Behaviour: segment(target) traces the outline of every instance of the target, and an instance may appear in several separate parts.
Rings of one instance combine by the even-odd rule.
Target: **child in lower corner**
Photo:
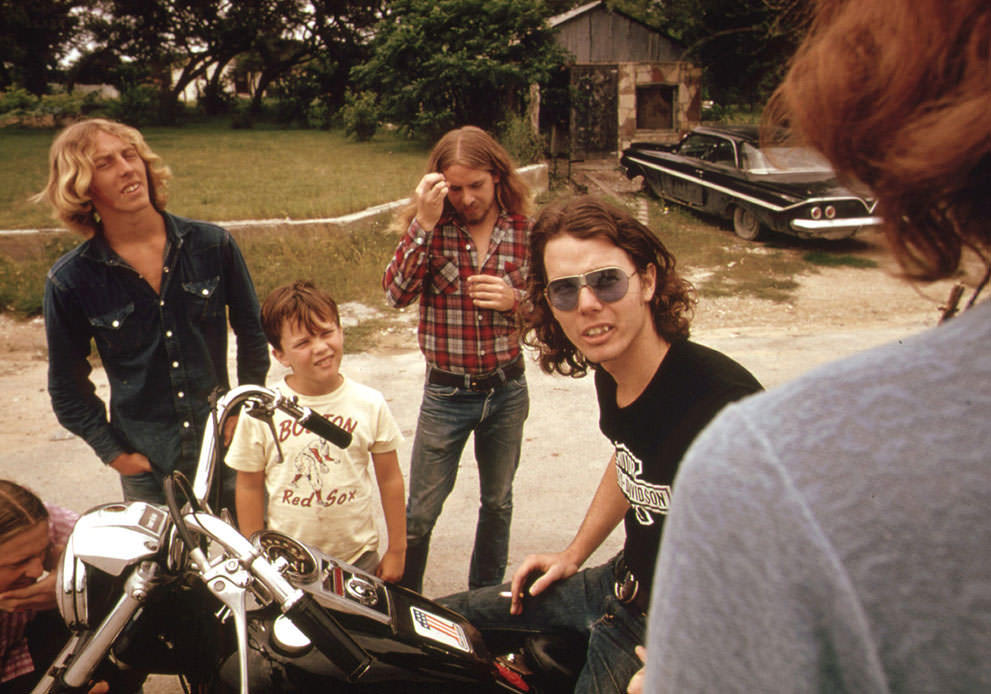
[[[268,424],[248,416],[241,416],[225,462],[237,471],[236,508],[241,532],[248,536],[263,528],[276,529],[390,582],[401,578],[404,571],[406,542],[404,486],[396,452],[403,437],[381,393],[346,377],[340,370],[343,348],[343,334],[336,302],[310,282],[298,281],[273,290],[261,307],[262,326],[276,359],[292,370],[276,387],[285,395],[297,395],[299,403],[351,432],[352,445],[343,450],[301,427],[287,416],[276,411],[274,423],[279,442],[278,449]],[[388,546],[379,560],[373,489],[369,472],[369,462],[374,471],[386,523]]]

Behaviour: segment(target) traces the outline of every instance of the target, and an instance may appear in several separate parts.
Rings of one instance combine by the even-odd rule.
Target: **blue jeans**
[[[505,626],[566,630],[588,633],[589,639],[585,662],[574,691],[579,694],[625,694],[630,679],[642,666],[633,648],[644,643],[646,623],[646,616],[638,608],[620,603],[613,593],[617,557],[603,565],[583,570],[568,578],[553,585],[537,596],[525,598],[522,615],[509,615],[509,597],[501,597],[499,592],[509,592],[509,583],[461,593],[438,599],[438,603],[461,614],[478,628]]]
[[[129,475],[121,475],[120,478],[124,501],[142,501],[153,504],[166,505],[162,479],[156,471]],[[221,507],[228,507],[233,515],[234,507],[236,476],[236,471],[228,467],[221,461],[215,473],[223,476],[223,484],[221,494]],[[191,471],[184,471],[191,485],[194,481],[195,469]],[[179,502],[180,506],[185,502],[180,496]],[[214,509],[217,513],[221,509]]]
[[[454,487],[461,455],[470,433],[474,432],[475,454],[479,474],[480,502],[474,545],[469,572],[469,587],[474,588],[501,583],[506,568],[512,512],[512,484],[520,457],[524,422],[528,414],[529,400],[525,374],[487,392],[476,392],[462,388],[426,383],[411,455],[409,500],[407,506],[407,549],[406,572],[400,584],[421,593],[431,533],[446,499]]]

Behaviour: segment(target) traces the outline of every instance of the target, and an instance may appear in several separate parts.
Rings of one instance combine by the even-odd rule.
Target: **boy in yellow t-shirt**
[[[404,486],[396,452],[403,436],[380,392],[351,380],[340,371],[344,338],[335,301],[309,282],[298,281],[278,288],[267,297],[261,308],[262,326],[275,358],[293,371],[275,386],[285,395],[297,395],[300,406],[306,406],[352,433],[352,444],[343,450],[299,426],[287,416],[277,412],[274,419],[278,448],[268,424],[248,416],[241,416],[225,462],[237,471],[236,508],[241,532],[247,536],[265,527],[278,530],[391,582],[401,579],[404,569],[406,542]],[[386,523],[388,545],[380,560],[369,467],[373,468]]]

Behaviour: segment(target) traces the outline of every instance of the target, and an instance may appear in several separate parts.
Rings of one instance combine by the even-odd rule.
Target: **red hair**
[[[991,246],[991,2],[987,0],[817,0],[815,17],[808,36],[794,58],[784,82],[773,95],[765,115],[765,125],[787,125],[795,136],[823,152],[842,177],[857,179],[868,185],[877,197],[887,236],[903,269],[925,280],[951,275],[958,269],[964,247],[976,251],[988,266]]]

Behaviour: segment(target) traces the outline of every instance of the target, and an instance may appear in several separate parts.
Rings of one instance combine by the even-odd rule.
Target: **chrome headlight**
[[[87,574],[86,565],[76,557],[70,536],[69,542],[62,555],[58,568],[56,586],[56,600],[59,612],[67,626],[71,629],[85,629],[90,627],[87,594]]]
[[[155,555],[160,549],[171,526],[166,512],[159,507],[140,502],[109,504],[95,508],[80,517],[73,529],[58,567],[56,593],[56,602],[64,621],[71,629],[86,629],[95,627],[102,620],[110,606],[119,598],[123,577],[127,568]]]

